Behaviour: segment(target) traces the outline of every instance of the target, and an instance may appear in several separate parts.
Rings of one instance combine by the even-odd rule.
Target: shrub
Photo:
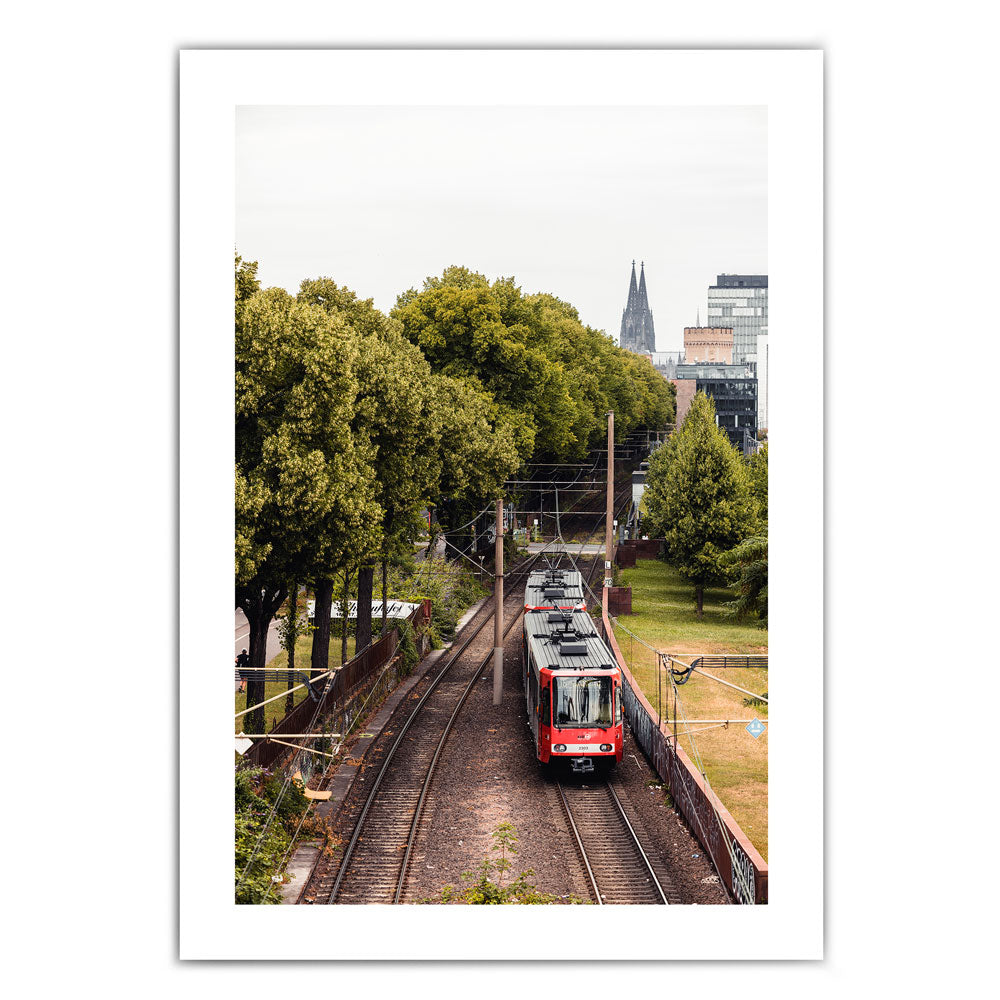
[[[432,604],[429,634],[436,648],[453,639],[459,618],[463,611],[487,593],[486,589],[480,585],[471,571],[459,563],[440,558],[432,558],[408,567],[394,567],[389,580],[389,592],[392,598],[409,601],[429,598]]]
[[[403,668],[401,672],[403,676],[408,676],[419,659],[419,655],[417,650],[412,626],[410,622],[404,619],[397,624],[400,636],[400,651],[403,662]]]
[[[275,892],[273,879],[289,846],[292,832],[309,804],[300,785],[293,781],[289,783],[269,825],[265,825],[282,789],[283,778],[277,775],[271,776],[259,768],[244,767],[235,771],[235,902],[239,904],[278,904],[280,896]]]

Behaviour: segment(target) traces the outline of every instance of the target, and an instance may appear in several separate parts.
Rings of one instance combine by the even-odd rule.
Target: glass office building
[[[708,289],[708,325],[714,327],[731,327],[733,331],[733,364],[747,363],[757,364],[757,336],[767,332],[768,323],[768,275],[756,275],[722,274],[717,276],[717,283]]]
[[[747,455],[756,445],[758,402],[758,380],[752,373],[750,365],[727,365],[702,363],[677,365],[675,383],[678,387],[678,422],[682,419],[682,408],[685,413],[695,392],[701,391],[713,399],[716,412],[716,424],[725,431],[731,443]]]
[[[726,431],[731,443],[742,451],[746,452],[745,438],[755,439],[757,428],[757,380],[752,378],[718,380],[714,379],[698,380],[697,391],[703,391],[714,400],[716,409],[716,421],[718,426]]]

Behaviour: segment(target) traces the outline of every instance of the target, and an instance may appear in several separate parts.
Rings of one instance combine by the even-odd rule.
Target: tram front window
[[[610,677],[592,677],[557,677],[553,679],[554,695],[554,723],[560,728],[608,727],[612,726],[612,681]]]

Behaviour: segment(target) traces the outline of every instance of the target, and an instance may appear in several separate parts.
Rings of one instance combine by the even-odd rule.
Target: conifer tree
[[[768,517],[768,445],[766,441],[761,448],[747,459],[751,493],[757,505],[758,514],[766,529]]]
[[[754,532],[757,526],[756,510],[750,491],[747,467],[723,430],[716,425],[714,402],[702,392],[697,392],[683,423],[666,444],[651,455],[643,502],[650,534],[665,537],[666,559],[677,568],[683,578],[694,585],[698,617],[702,616],[705,585],[726,582],[726,570],[720,563],[720,557]]]

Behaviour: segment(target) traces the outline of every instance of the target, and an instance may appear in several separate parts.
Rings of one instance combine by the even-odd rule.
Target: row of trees
[[[604,447],[607,411],[615,411],[616,438],[620,440],[637,427],[661,428],[674,421],[676,389],[653,369],[648,360],[618,347],[609,336],[582,323],[575,308],[548,293],[524,294],[511,277],[489,282],[485,276],[463,267],[449,267],[438,277],[426,278],[421,291],[412,289],[399,296],[391,315],[400,321],[405,336],[422,350],[433,370],[466,380],[486,390],[495,401],[497,420],[511,431],[521,455],[541,461],[574,461],[585,457],[590,448]]]
[[[315,589],[317,627],[313,636],[312,669],[325,669],[329,664],[330,610],[337,581],[347,587],[355,572],[361,609],[369,611],[375,570],[415,536],[420,508],[437,492],[492,494],[520,461],[512,436],[494,427],[492,399],[469,383],[432,372],[420,350],[403,337],[398,323],[328,279],[304,282],[295,298],[281,288],[260,289],[256,264],[236,258],[235,401],[236,420],[236,602],[250,621],[250,666],[264,666],[268,625],[292,589],[305,582]],[[370,616],[358,621],[358,648],[370,641]],[[263,699],[263,682],[248,684],[248,707]],[[264,724],[262,710],[250,716],[251,732]]]
[[[609,338],[581,324],[574,309],[550,295],[523,296],[511,278],[492,283],[465,268],[454,268],[401,296],[389,317],[328,278],[303,281],[295,297],[280,288],[261,289],[255,264],[236,257],[235,286],[235,521],[236,602],[250,623],[250,667],[264,666],[268,625],[289,594],[305,583],[316,591],[316,621],[310,662],[313,672],[328,668],[331,609],[336,589],[348,596],[353,581],[360,602],[355,648],[363,648],[371,639],[370,607],[376,568],[381,567],[383,599],[388,563],[411,550],[427,503],[482,506],[523,462],[542,457],[562,461],[582,456],[600,438],[605,411],[614,408],[619,435],[637,426],[661,427],[673,419],[673,390],[644,360],[617,348]],[[263,700],[263,681],[249,681],[247,707]],[[249,715],[249,732],[262,732],[263,709]]]
[[[695,395],[685,420],[664,446],[651,455],[643,502],[645,522],[650,534],[665,538],[665,556],[678,570],[682,577],[694,585],[698,617],[702,616],[704,587],[731,581],[737,576],[734,612],[741,617],[756,617],[765,628],[767,623],[767,492],[768,488],[767,445],[747,460],[730,443],[725,431],[716,425],[714,401],[701,391]]]

